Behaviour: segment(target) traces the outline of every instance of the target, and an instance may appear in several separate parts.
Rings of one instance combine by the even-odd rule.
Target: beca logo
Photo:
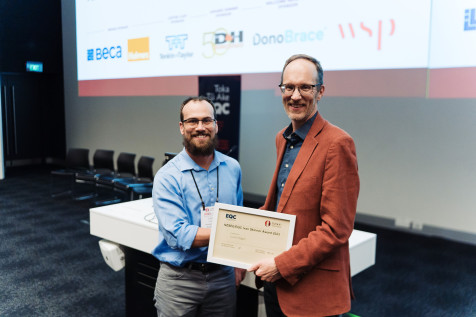
[[[97,60],[118,59],[122,58],[122,47],[119,45],[115,46],[107,47],[102,48],[90,49],[87,50],[87,57],[88,61]]]

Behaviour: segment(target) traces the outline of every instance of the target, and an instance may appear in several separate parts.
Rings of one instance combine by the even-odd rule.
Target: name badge
[[[205,207],[205,210],[202,209],[201,212],[201,227],[204,228],[211,228],[212,226],[213,219],[213,215],[215,211],[215,207],[213,206],[208,206],[210,207]]]

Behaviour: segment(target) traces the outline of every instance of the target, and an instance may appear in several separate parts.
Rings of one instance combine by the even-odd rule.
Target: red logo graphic
[[[382,20],[378,20],[377,41],[377,50],[381,50],[382,44],[382,31],[383,25]],[[367,27],[362,21],[360,24],[360,29],[368,34],[369,38],[373,36],[373,32],[371,28]],[[390,19],[390,31],[388,34],[389,36],[393,36],[395,32],[395,21],[392,19]],[[348,24],[350,32],[352,38],[356,38],[356,33],[352,24],[353,23]],[[341,35],[342,38],[345,39],[345,35],[343,26],[339,23],[339,28]]]
[[[265,226],[268,227],[272,224],[271,223],[268,219],[266,222],[265,220]]]

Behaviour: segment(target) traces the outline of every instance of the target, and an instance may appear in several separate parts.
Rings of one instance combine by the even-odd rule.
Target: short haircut
[[[181,123],[184,119],[183,114],[183,109],[185,105],[192,101],[205,101],[209,103],[212,106],[213,110],[213,115],[215,120],[216,118],[216,109],[213,103],[209,98],[202,96],[198,96],[196,97],[190,97],[184,100],[181,105],[180,112],[180,119]]]
[[[283,84],[283,74],[286,67],[292,62],[298,59],[304,59],[309,61],[315,65],[317,71],[318,77],[316,80],[317,84],[322,85],[323,83],[323,70],[321,65],[319,61],[316,59],[308,55],[304,54],[297,54],[288,58],[285,63],[281,74],[281,84]]]

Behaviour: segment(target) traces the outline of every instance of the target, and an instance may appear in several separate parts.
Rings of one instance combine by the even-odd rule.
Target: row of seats
[[[51,176],[69,177],[69,187],[66,191],[52,194],[53,198],[67,194],[78,200],[89,199],[94,198],[94,204],[98,206],[114,203],[122,201],[133,200],[151,196],[154,175],[153,168],[154,158],[147,156],[141,156],[138,161],[136,170],[135,162],[136,154],[124,152],[119,153],[116,164],[117,168],[114,168],[114,150],[97,149],[93,156],[93,165],[89,164],[89,149],[79,148],[70,148],[67,153],[65,164],[64,168],[51,171]],[[89,191],[83,192],[77,189],[78,184],[88,185]]]

